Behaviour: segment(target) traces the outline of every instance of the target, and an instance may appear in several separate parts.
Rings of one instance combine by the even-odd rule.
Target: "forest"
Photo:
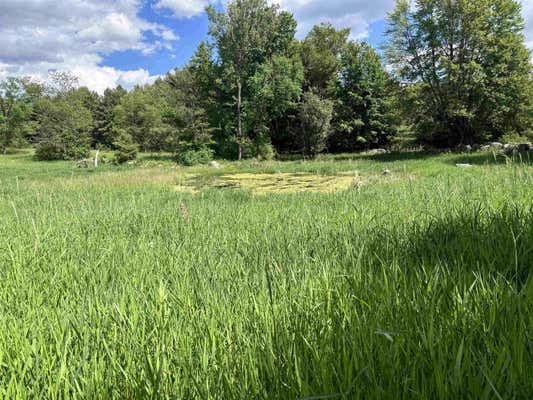
[[[115,161],[119,163],[135,159],[137,152],[171,152],[178,162],[187,165],[205,163],[214,158],[233,159],[254,158],[268,160],[282,154],[299,154],[311,157],[320,153],[343,153],[386,147],[396,148],[422,146],[439,149],[478,145],[495,141],[530,142],[533,138],[533,88],[531,54],[525,45],[520,4],[513,0],[432,1],[420,0],[412,8],[406,0],[399,0],[394,11],[388,15],[387,41],[380,50],[351,39],[349,29],[337,29],[327,23],[314,26],[303,40],[296,39],[297,22],[291,14],[264,0],[233,0],[222,10],[209,6],[209,36],[200,44],[191,60],[182,68],[177,68],[150,84],[127,91],[121,87],[109,88],[101,95],[77,85],[78,78],[67,71],[51,71],[46,81],[29,78],[8,78],[0,83],[0,153],[14,147],[34,146],[39,160],[78,160],[88,157],[90,149],[106,149],[116,151]]]

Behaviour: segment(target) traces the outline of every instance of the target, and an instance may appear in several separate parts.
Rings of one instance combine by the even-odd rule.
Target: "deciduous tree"
[[[409,112],[423,139],[437,145],[446,146],[498,138],[507,132],[523,132],[531,123],[531,118],[525,114],[530,107],[531,73],[530,54],[524,45],[523,26],[519,3],[514,0],[418,0],[412,8],[407,0],[399,0],[395,10],[389,16],[389,42],[387,54],[392,67],[399,78],[407,85],[416,85],[416,89],[408,92],[417,96],[419,106]]]

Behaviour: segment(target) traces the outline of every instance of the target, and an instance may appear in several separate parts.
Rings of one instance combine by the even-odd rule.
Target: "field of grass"
[[[27,152],[0,157],[0,398],[253,399],[527,399],[533,398],[533,167],[528,159],[506,159],[487,154],[464,155],[458,154],[430,155],[416,153],[376,156],[345,155],[309,161],[224,163],[220,170],[204,167],[180,168],[162,156],[144,155],[138,165],[75,169],[70,162],[38,163]],[[456,163],[471,163],[471,168],[457,168]]]

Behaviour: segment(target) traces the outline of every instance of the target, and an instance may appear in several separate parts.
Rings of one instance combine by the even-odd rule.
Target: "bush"
[[[77,160],[87,158],[90,153],[90,147],[86,144],[68,144],[61,141],[53,141],[41,143],[37,145],[35,155],[38,160],[42,161],[65,160]]]
[[[525,143],[530,142],[532,138],[526,134],[528,133],[526,131],[524,135],[522,135],[518,134],[513,132],[514,133],[508,133],[502,136],[500,140],[503,143]]]
[[[133,139],[132,136],[124,131],[120,131],[116,140],[114,143],[115,150],[116,148],[114,159],[116,163],[121,164],[130,161],[135,160],[137,157],[139,146]]]
[[[71,98],[65,94],[52,98],[42,98],[38,100],[35,106],[35,114],[37,122],[36,137],[38,144],[36,147],[36,157],[40,160],[77,160],[87,158],[90,152],[90,134],[92,127],[93,121],[91,113],[80,101],[75,98]],[[69,92],[69,96],[74,94]]]
[[[188,150],[181,153],[177,155],[177,160],[180,164],[184,165],[189,166],[200,164],[206,164],[213,160],[214,152],[212,149],[206,147],[201,149],[195,150]]]
[[[36,148],[35,155],[38,160],[44,161],[59,160],[62,158],[61,153],[57,147],[50,143],[39,144]]]
[[[256,146],[256,157],[262,160],[268,161],[272,160],[275,156],[275,151],[272,145],[269,141],[260,141]]]

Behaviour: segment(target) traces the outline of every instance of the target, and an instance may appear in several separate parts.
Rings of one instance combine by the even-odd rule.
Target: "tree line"
[[[412,4],[406,0],[399,0],[394,11],[388,15],[387,43],[383,55],[366,43],[350,40],[350,29],[337,29],[328,23],[314,26],[303,40],[296,40],[297,23],[294,16],[265,0],[231,0],[223,11],[208,6],[209,37],[201,43],[186,66],[173,70],[149,85],[139,86],[128,92],[119,86],[100,95],[77,85],[77,79],[66,72],[52,72],[45,84],[26,78],[9,78],[0,83],[0,152],[12,146],[33,145],[40,160],[85,158],[92,147],[117,150],[117,163],[134,159],[138,150],[171,152],[184,164],[203,163],[215,157],[241,159],[245,157],[271,158],[277,153],[301,153],[312,156],[323,151],[348,152],[390,145],[407,135],[419,143],[440,147],[450,147],[509,138],[533,138],[533,87],[531,54],[525,45],[520,5],[516,0],[419,0]]]

